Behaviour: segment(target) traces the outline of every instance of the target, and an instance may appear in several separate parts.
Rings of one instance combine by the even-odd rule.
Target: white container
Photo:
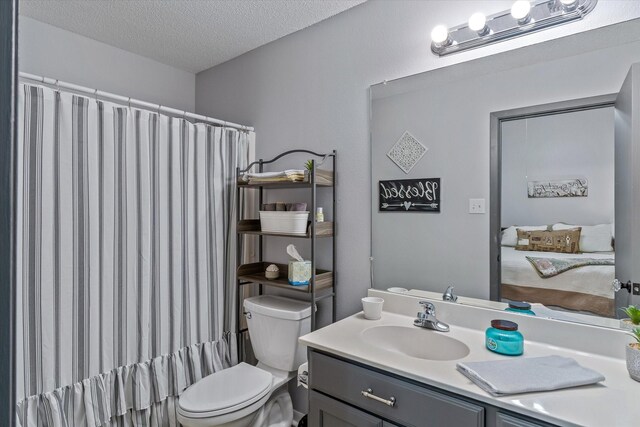
[[[362,300],[363,309],[364,313],[364,317],[369,320],[377,320],[381,318],[382,311],[384,300],[383,298],[375,297],[363,297]]]
[[[287,372],[295,370],[306,361],[306,347],[298,343],[298,338],[310,332],[310,323],[311,307],[310,303],[278,296],[262,295],[244,299],[244,308],[247,313],[247,320],[250,337],[253,349],[258,360],[266,366]]]
[[[259,213],[262,232],[289,234],[296,234],[305,235],[307,231],[307,224],[309,215],[309,211],[260,211]]]

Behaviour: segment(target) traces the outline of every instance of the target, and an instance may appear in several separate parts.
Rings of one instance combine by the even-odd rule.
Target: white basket
[[[259,213],[262,232],[272,233],[295,234],[305,235],[307,231],[307,224],[309,215],[309,211],[260,211]]]

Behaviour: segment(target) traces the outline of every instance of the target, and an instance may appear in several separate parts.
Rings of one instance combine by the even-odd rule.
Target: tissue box
[[[291,285],[308,285],[311,277],[311,261],[289,261],[288,268],[288,280]]]

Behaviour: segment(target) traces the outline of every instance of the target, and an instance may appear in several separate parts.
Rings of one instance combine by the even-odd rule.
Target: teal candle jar
[[[524,302],[512,301],[508,303],[508,308],[505,309],[505,311],[535,316],[536,314],[531,309],[531,304]]]
[[[485,341],[487,349],[496,353],[506,355],[515,356],[523,354],[524,346],[524,340],[523,335],[519,332],[517,323],[505,320],[498,320],[491,320],[491,327],[486,330],[486,339]]]

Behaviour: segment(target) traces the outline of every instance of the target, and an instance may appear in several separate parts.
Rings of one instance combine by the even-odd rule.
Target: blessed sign
[[[390,180],[386,181],[379,181],[379,211],[384,212],[405,212],[409,211],[428,212],[440,212],[440,178],[424,178],[422,179]]]

